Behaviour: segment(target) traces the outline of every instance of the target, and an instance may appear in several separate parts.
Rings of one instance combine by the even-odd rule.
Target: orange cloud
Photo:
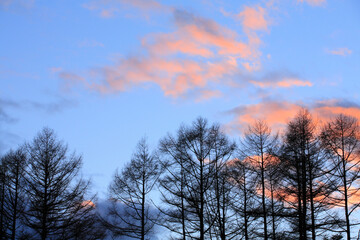
[[[146,36],[141,40],[143,54],[122,59],[116,64],[89,71],[85,86],[101,93],[114,93],[128,90],[135,87],[142,87],[155,84],[161,88],[165,96],[177,97],[184,96],[195,96],[198,102],[222,95],[217,86],[230,86],[233,82],[232,77],[249,67],[242,68],[243,64],[260,66],[260,55],[259,48],[261,41],[253,30],[263,30],[264,18],[260,16],[255,26],[249,26],[249,22],[255,21],[257,14],[263,15],[265,10],[257,5],[253,13],[250,7],[245,7],[243,18],[247,25],[243,27],[250,30],[246,31],[245,38],[238,33],[212,20],[196,16],[188,12],[174,9],[173,13],[175,30],[168,33],[153,33]],[[68,81],[69,79],[80,80],[75,76],[70,76],[63,73],[58,76]],[[145,8],[161,7],[153,2]],[[139,0],[130,4],[138,3],[143,1]],[[128,1],[115,1],[123,3]]]
[[[257,119],[265,119],[269,126],[271,126],[273,130],[282,130],[290,120],[295,117],[299,110],[304,107],[308,107],[309,111],[313,114],[314,119],[321,122],[327,121],[341,113],[355,117],[360,120],[360,106],[347,102],[342,101],[338,99],[330,99],[332,100],[318,101],[311,105],[305,106],[300,103],[294,103],[283,101],[269,101],[251,105],[238,107],[230,111],[230,113],[236,116],[227,126],[228,131],[236,131],[243,130],[248,125],[253,123]]]
[[[265,153],[263,156],[264,162],[264,166],[265,168],[278,164],[280,160],[279,159],[278,157]],[[261,156],[259,155],[252,155],[254,156],[250,156],[246,157],[244,161],[245,161],[250,165],[255,168],[261,168]]]
[[[249,81],[253,84],[259,87],[264,88],[269,88],[267,87],[276,88],[288,88],[296,86],[309,86],[309,87],[313,85],[310,81],[300,80],[302,79],[290,78],[285,78],[283,79],[278,81],[270,82],[271,81],[266,82],[254,81]]]
[[[339,49],[330,50],[326,50],[326,52],[333,55],[346,56],[353,54],[352,53],[352,51],[347,48],[337,48]]]
[[[84,200],[81,204],[82,207],[89,208],[95,208],[96,207],[95,203],[90,200]]]
[[[299,0],[297,1],[303,3],[305,2],[312,6],[320,6],[326,3],[326,0]]]

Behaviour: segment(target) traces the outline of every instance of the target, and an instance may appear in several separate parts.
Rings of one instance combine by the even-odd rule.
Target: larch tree
[[[256,187],[257,183],[254,181],[256,178],[256,172],[254,172],[252,167],[250,163],[245,159],[236,158],[230,161],[229,161],[227,165],[229,173],[229,177],[228,181],[234,185],[233,192],[232,210],[236,213],[237,221],[237,226],[240,230],[241,239],[249,240],[256,236],[255,231],[256,221],[259,217],[253,214],[257,200]]]
[[[58,140],[53,130],[45,127],[33,140],[32,142],[26,145],[29,164],[26,175],[26,191],[28,204],[25,217],[25,224],[32,229],[35,238],[42,239],[77,239],[70,227],[77,224],[84,219],[86,215],[91,213],[93,209],[86,196],[89,186],[89,182],[78,177],[82,162],[82,157],[75,154],[69,154],[67,146],[63,142]]]
[[[298,233],[298,236],[300,240],[308,239],[307,229],[308,223],[308,217],[309,181],[310,179],[308,171],[310,162],[315,153],[314,150],[314,143],[315,139],[314,132],[314,126],[310,115],[307,110],[303,109],[297,114],[297,116],[289,122],[285,134],[283,152],[281,157],[283,178],[281,191],[284,196],[283,198],[292,209],[297,210],[294,214],[298,220],[294,221],[290,221],[294,224],[295,229]],[[311,210],[311,218],[313,221],[313,213]]]
[[[167,205],[167,211],[164,211],[169,221],[168,228],[173,230],[184,239],[188,238],[204,240],[219,236],[220,239],[226,239],[228,234],[230,234],[231,224],[227,227],[229,203],[229,190],[226,186],[225,172],[223,170],[226,162],[231,156],[235,148],[235,144],[231,142],[221,130],[219,125],[209,125],[206,119],[202,118],[197,118],[191,126],[181,126],[175,137],[169,135],[160,141],[161,161],[165,167],[165,172],[161,181],[162,200]]]
[[[155,154],[150,152],[149,147],[145,138],[144,138],[139,141],[130,163],[125,166],[120,173],[116,172],[113,180],[109,188],[110,199],[112,200],[113,204],[109,210],[111,218],[105,219],[105,225],[112,231],[114,235],[123,235],[142,240],[149,239],[158,216],[150,200],[149,193],[154,189],[161,172],[161,167]]]
[[[344,210],[345,226],[345,230],[348,240],[351,240],[351,227],[352,225],[350,217],[351,215],[360,204],[358,201],[352,201],[352,198],[356,196],[360,189],[360,184],[359,180],[360,174],[360,127],[356,118],[341,114],[325,125],[322,130],[321,137],[322,145],[326,150],[331,163],[331,172],[338,182],[338,186],[336,190],[338,194],[336,197],[340,203]]]
[[[179,239],[186,240],[187,236],[193,234],[192,230],[188,228],[188,221],[192,219],[188,219],[188,204],[186,200],[187,192],[186,183],[188,179],[186,173],[186,160],[181,152],[184,152],[183,146],[173,136],[169,135],[160,141],[159,147],[160,161],[164,170],[164,174],[160,177],[160,187],[161,201],[165,204],[161,207],[158,208],[162,214],[161,225],[169,230],[174,234],[178,235]]]
[[[289,122],[285,133],[281,159],[281,173],[283,174],[280,192],[283,196],[283,200],[295,211],[294,216],[290,216],[291,221],[294,225],[300,239],[308,239],[308,230],[311,234],[311,239],[316,239],[317,236],[338,226],[338,222],[334,217],[329,214],[328,210],[332,207],[330,203],[330,197],[334,191],[333,183],[328,176],[329,172],[328,167],[329,167],[319,140],[317,127],[310,113],[305,109],[301,109],[295,117]],[[298,221],[293,221],[296,217]]]
[[[5,239],[7,226],[8,226],[6,217],[5,216],[5,193],[7,180],[6,173],[6,165],[4,160],[5,158],[3,157],[1,158],[0,159],[0,240]]]
[[[259,183],[261,192],[261,213],[263,220],[263,236],[265,240],[269,239],[268,238],[268,222],[267,217],[269,214],[267,199],[265,191],[266,191],[266,185],[268,181],[266,178],[269,166],[271,165],[271,161],[274,159],[271,153],[276,146],[277,142],[277,135],[272,135],[271,130],[268,126],[265,121],[258,120],[253,124],[248,126],[248,128],[243,138],[240,142],[240,151],[243,158],[247,158],[251,162],[254,169],[257,172],[260,179]]]
[[[7,239],[11,239],[14,240],[23,237],[24,231],[22,221],[23,221],[24,213],[26,205],[25,190],[25,172],[27,165],[27,156],[22,147],[20,147],[14,151],[9,151],[2,159],[2,164],[4,167],[4,177],[6,181],[3,182],[3,192],[4,196],[2,206],[2,215],[3,221],[7,226],[3,236],[7,236]]]

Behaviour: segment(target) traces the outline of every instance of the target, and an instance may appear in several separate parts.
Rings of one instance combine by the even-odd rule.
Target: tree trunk
[[[15,240],[16,234],[16,225],[18,206],[18,199],[19,181],[19,166],[17,166],[16,171],[15,189],[15,195],[13,211],[12,228],[12,234],[11,239],[14,240]]]
[[[199,213],[200,221],[200,240],[205,240],[204,235],[205,235],[204,232],[204,188],[203,183],[204,185],[203,169],[203,165],[204,159],[201,159],[200,162],[200,215]]]
[[[312,236],[312,240],[314,240],[316,239],[315,222],[315,212],[314,205],[313,188],[313,184],[312,167],[310,163],[309,166],[309,172],[310,190],[309,195],[310,193],[310,198],[311,216],[311,224]]]
[[[273,189],[273,185],[272,180],[270,180],[271,196],[271,203],[272,219],[272,230],[273,240],[276,240],[276,235],[275,220],[274,203]]]
[[[347,239],[347,240],[351,240],[350,225],[349,215],[348,208],[348,194],[347,183],[347,179],[346,172],[347,174],[346,166],[345,155],[345,151],[344,136],[342,136],[342,159],[343,177],[344,194],[345,208],[346,225]]]
[[[141,209],[141,240],[144,240],[145,238],[145,196],[145,175],[143,172],[142,187],[142,192]]]
[[[261,148],[261,176],[262,194],[262,204],[264,227],[264,240],[266,240],[268,239],[267,228],[267,214],[266,210],[265,195],[265,186],[264,169],[264,158],[263,151]]]

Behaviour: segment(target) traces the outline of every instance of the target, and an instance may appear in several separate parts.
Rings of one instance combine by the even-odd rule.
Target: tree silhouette
[[[266,179],[268,169],[271,165],[271,163],[274,159],[271,153],[276,146],[277,142],[277,135],[272,135],[271,130],[267,125],[265,121],[257,120],[253,125],[249,125],[244,137],[241,142],[240,147],[241,154],[243,158],[247,158],[251,162],[254,169],[257,172],[260,179],[259,183],[261,191],[261,213],[263,220],[263,227],[264,239],[267,240],[268,239],[267,218],[268,212],[267,205],[267,199],[265,194],[266,188],[266,182],[270,179]]]
[[[355,196],[360,189],[360,186],[358,181],[360,174],[360,128],[357,119],[352,117],[340,114],[323,128],[321,136],[322,143],[326,150],[332,166],[332,174],[338,181],[337,192],[341,195],[337,197],[341,205],[344,209],[347,239],[351,240],[351,227],[350,216],[360,204],[357,200],[351,204],[351,198]]]
[[[159,164],[155,155],[150,152],[145,137],[139,141],[130,163],[119,173],[117,171],[109,188],[110,197],[113,202],[113,204],[109,212],[112,216],[112,219],[105,220],[105,225],[116,235],[123,235],[142,240],[147,239],[151,233],[158,215],[151,207],[150,203],[149,194],[153,189],[158,179],[161,172],[160,164]]]
[[[1,215],[3,225],[4,224],[2,236],[8,239],[16,239],[22,236],[22,222],[24,214],[25,206],[25,181],[24,176],[27,163],[27,158],[23,148],[21,147],[14,151],[10,151],[1,159],[3,171],[2,172],[3,176],[2,181],[3,192],[1,208],[2,208]]]
[[[28,206],[26,213],[26,225],[32,229],[36,238],[44,240],[49,238],[54,239],[71,239],[76,238],[74,232],[70,231],[71,227],[79,223],[86,215],[91,213],[93,209],[89,204],[85,197],[90,183],[77,178],[81,166],[82,160],[81,156],[76,156],[74,153],[69,155],[67,146],[57,139],[54,131],[48,128],[44,128],[33,140],[27,147],[29,162],[29,166],[27,170],[26,179],[27,187],[26,187]]]

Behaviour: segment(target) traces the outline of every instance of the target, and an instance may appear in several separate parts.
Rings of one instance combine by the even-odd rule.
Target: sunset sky
[[[360,118],[360,0],[266,0],[262,1],[226,0],[165,1],[149,0],[83,0],[79,1],[59,0],[44,1],[32,0],[0,0],[0,154],[32,138],[45,126],[53,128],[61,139],[68,143],[70,149],[84,156],[83,176],[92,178],[94,190],[104,197],[116,168],[120,168],[129,160],[136,144],[141,137],[146,136],[154,149],[166,132],[175,133],[181,123],[189,124],[199,116],[221,124],[226,132],[235,139],[240,135],[242,129],[255,118],[265,119],[277,131],[302,107],[307,107],[318,121],[323,121],[338,113],[346,113]]]

